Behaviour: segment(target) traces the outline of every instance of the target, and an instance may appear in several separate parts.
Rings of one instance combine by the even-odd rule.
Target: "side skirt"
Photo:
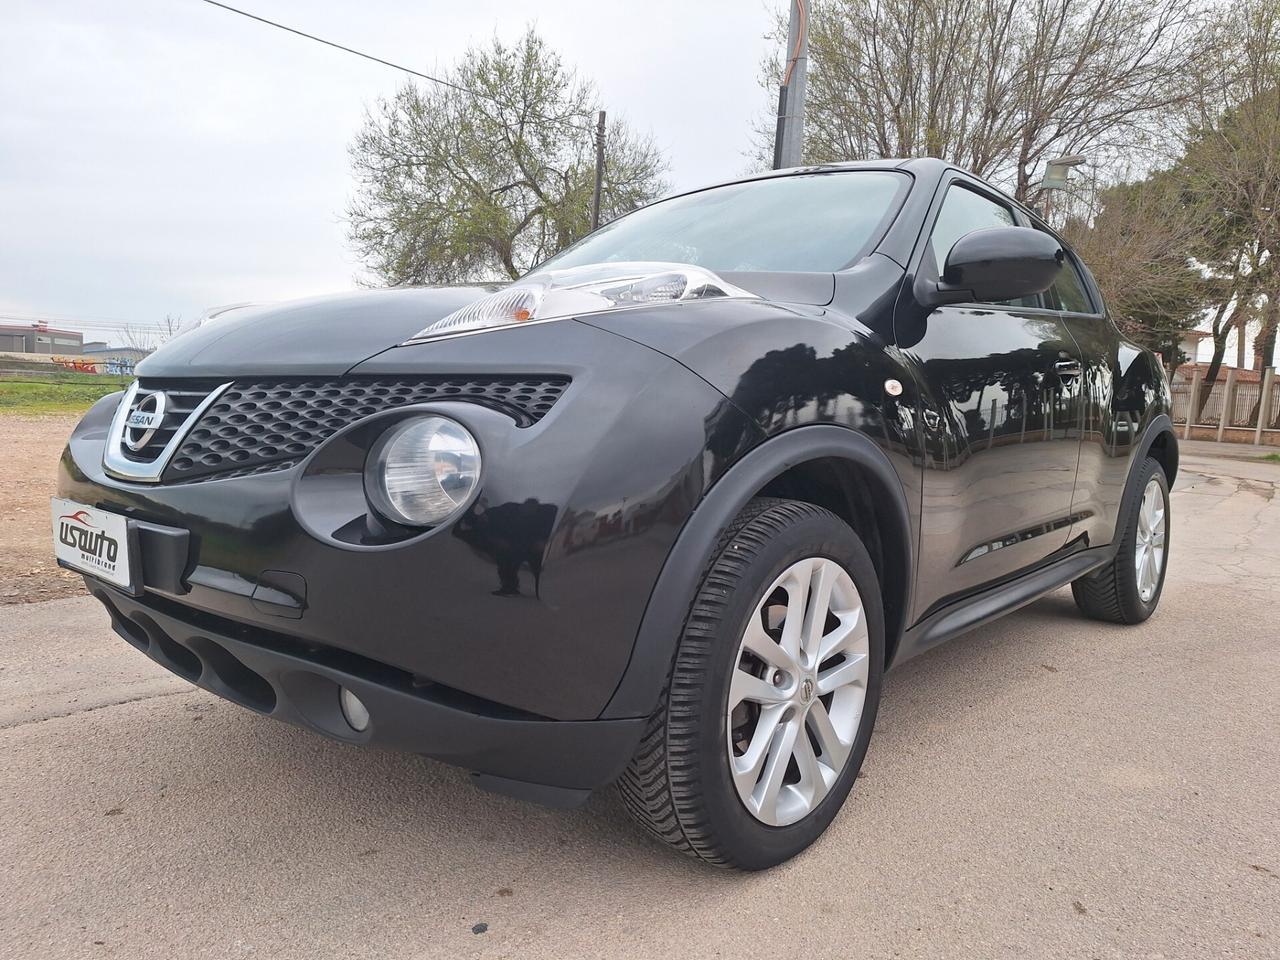
[[[899,646],[891,667],[896,666],[946,641],[1010,613],[1104,565],[1111,560],[1114,550],[1112,544],[1078,552],[1050,563],[1014,580],[958,601],[931,615],[907,630]]]

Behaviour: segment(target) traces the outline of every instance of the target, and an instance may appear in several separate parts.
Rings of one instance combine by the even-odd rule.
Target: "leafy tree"
[[[471,49],[445,77],[454,86],[406,84],[392,99],[378,101],[349,150],[359,191],[348,209],[351,241],[375,273],[387,283],[451,283],[505,277],[513,279],[589,232],[594,178],[594,93],[532,29],[511,47],[496,39],[487,47]],[[651,141],[614,119],[608,126],[601,217],[602,223],[655,198],[664,190],[665,163]]]
[[[1062,231],[1093,271],[1115,320],[1129,338],[1162,354],[1170,373],[1189,358],[1181,350],[1182,337],[1202,320],[1211,290],[1202,270],[1193,259],[1193,252],[1203,242],[1207,212],[1192,203],[1174,172],[1158,172],[1140,181],[1115,185],[1099,191],[1088,210],[1067,220]]]
[[[1220,56],[1204,62],[1195,79],[1199,93],[1193,104],[1184,151],[1177,168],[1189,196],[1208,213],[1204,242],[1194,251],[1215,288],[1209,320],[1213,342],[1213,355],[1203,383],[1199,406],[1202,410],[1222,367],[1228,334],[1235,328],[1241,345],[1239,362],[1243,362],[1243,342],[1249,325],[1256,326],[1255,359],[1261,366],[1273,363],[1275,332],[1280,316],[1280,273],[1276,261],[1280,253],[1280,2],[1276,0],[1242,0],[1221,9],[1207,34]]]

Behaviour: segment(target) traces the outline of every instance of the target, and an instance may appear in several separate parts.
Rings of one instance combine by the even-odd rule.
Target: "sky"
[[[346,238],[343,215],[354,190],[346,151],[369,104],[405,83],[405,75],[194,0],[5,0],[0,45],[0,324],[37,318],[118,344],[121,325],[156,325],[167,315],[189,319],[218,304],[288,299],[350,289],[366,275]],[[652,136],[671,164],[667,179],[677,190],[730,177],[748,168],[752,128],[772,100],[758,85],[761,61],[773,52],[765,35],[782,0],[648,0],[644,4],[583,0],[561,0],[542,5],[496,0],[456,2],[385,0],[229,0],[231,5],[428,73],[441,73],[471,46],[498,36],[513,41],[531,23],[581,76],[596,83],[604,108]]]

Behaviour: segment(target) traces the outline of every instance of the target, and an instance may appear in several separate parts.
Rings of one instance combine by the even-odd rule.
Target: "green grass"
[[[57,414],[82,412],[103,396],[123,389],[128,382],[125,378],[69,373],[37,379],[0,378],[0,414]]]
[[[1280,463],[1280,453],[1271,453],[1259,458],[1265,461],[1274,462]]]

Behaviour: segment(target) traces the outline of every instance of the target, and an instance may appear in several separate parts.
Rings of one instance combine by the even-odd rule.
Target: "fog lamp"
[[[350,727],[357,732],[363,732],[368,728],[370,719],[369,711],[360,699],[349,689],[342,687],[340,691],[340,705],[344,718]]]

